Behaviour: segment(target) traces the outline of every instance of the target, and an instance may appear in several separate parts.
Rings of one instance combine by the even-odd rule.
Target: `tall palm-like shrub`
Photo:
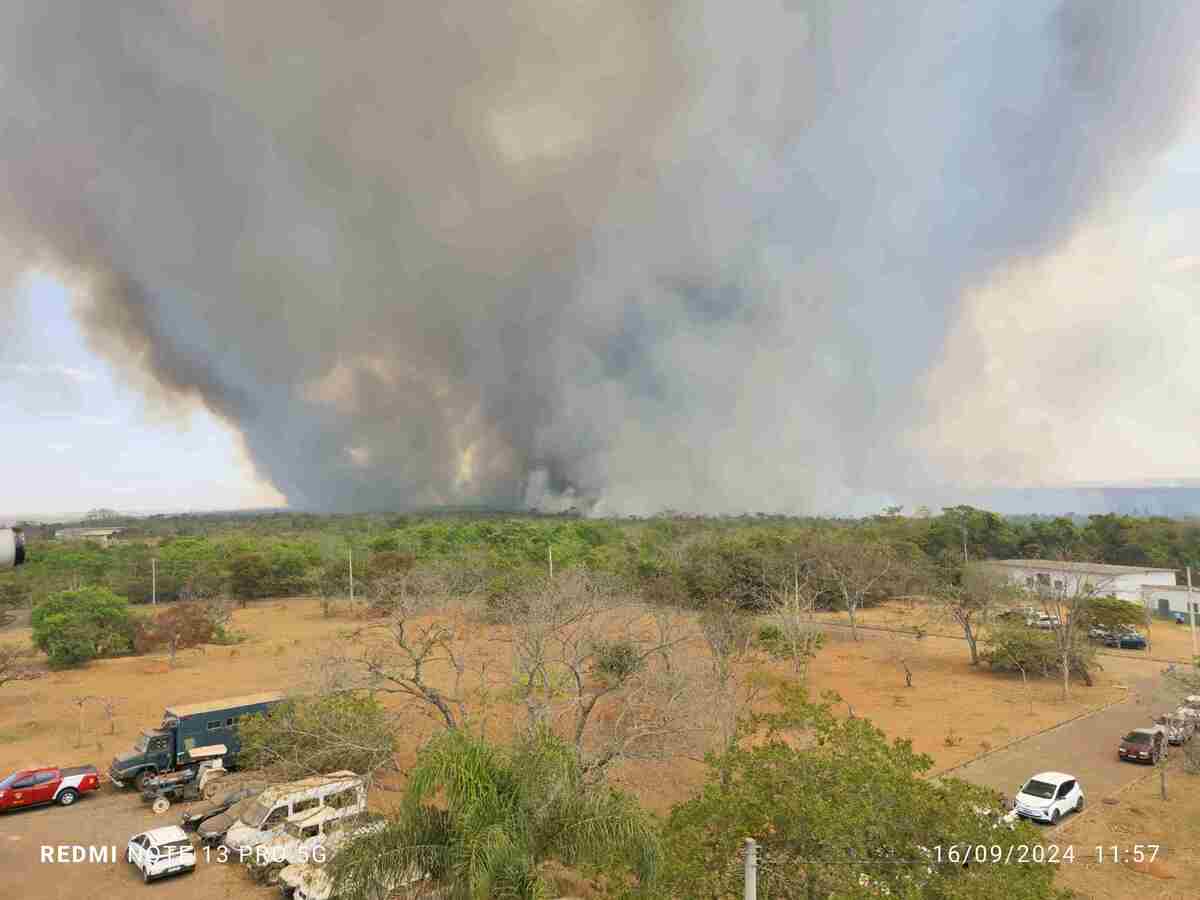
[[[346,845],[329,864],[339,896],[352,900],[377,900],[410,879],[452,900],[495,898],[535,900],[552,896],[544,866],[552,860],[569,867],[595,866],[648,883],[655,877],[658,857],[657,835],[648,817],[632,799],[609,788],[586,785],[573,747],[545,731],[512,747],[498,747],[459,729],[436,736],[422,751],[410,776],[404,805],[383,830]]]

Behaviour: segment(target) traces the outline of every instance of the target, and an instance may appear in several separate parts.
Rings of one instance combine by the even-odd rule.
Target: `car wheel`
[[[134,785],[139,792],[144,791],[148,781],[152,776],[153,773],[148,770],[143,770],[137,774],[134,780]]]
[[[1084,808],[1085,800],[1084,796],[1081,794],[1077,800],[1077,801],[1073,810],[1077,813],[1081,812]]]
[[[143,876],[143,880],[147,885],[151,881],[151,877],[148,869],[144,869],[142,872]]]
[[[61,792],[58,798],[58,801],[61,805],[66,806],[72,805],[78,798],[78,792],[72,788],[68,788]]]
[[[1060,818],[1060,814],[1057,808],[1051,812],[1050,823],[1053,827],[1058,824]]]

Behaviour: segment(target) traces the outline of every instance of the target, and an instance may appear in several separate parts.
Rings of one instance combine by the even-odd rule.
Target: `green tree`
[[[930,757],[914,753],[909,741],[890,741],[866,719],[836,720],[825,705],[809,704],[794,693],[784,696],[786,712],[755,747],[738,747],[710,759],[712,774],[698,796],[672,809],[663,834],[664,854],[660,896],[726,900],[741,896],[741,873],[734,864],[744,836],[753,837],[762,848],[758,895],[765,899],[887,896],[905,898],[1053,898],[1053,866],[1028,863],[962,865],[948,862],[951,846],[998,845],[1002,851],[1038,840],[1031,826],[997,827],[998,798],[992,791],[952,779],[934,780],[921,777],[932,765]],[[774,726],[804,727],[807,739],[799,747]]]
[[[272,581],[272,572],[270,563],[262,554],[253,552],[243,552],[235,556],[230,562],[230,588],[233,596],[243,601],[269,595]]]
[[[1146,622],[1146,610],[1141,606],[1113,596],[1091,597],[1083,611],[1087,624],[1112,629],[1116,629],[1125,626],[1144,626]]]
[[[238,725],[242,744],[239,759],[247,768],[263,768],[285,780],[345,769],[368,775],[393,765],[396,737],[393,724],[385,709],[370,695],[352,692],[339,692],[319,696],[288,699],[266,714],[247,717]]]
[[[94,658],[131,653],[137,623],[127,600],[102,587],[88,587],[58,592],[35,606],[31,616],[33,645],[46,653],[51,666],[57,668],[81,665]]]
[[[430,882],[452,900],[481,900],[496,897],[531,900],[553,897],[547,863],[607,873],[620,881],[627,874],[648,885],[657,871],[658,845],[651,821],[632,799],[607,787],[587,784],[572,746],[544,730],[511,747],[499,747],[459,729],[441,733],[424,746],[410,775],[404,802],[383,831],[346,844],[329,864],[339,897],[349,900],[371,900],[373,885],[393,883],[412,873],[428,873]]]

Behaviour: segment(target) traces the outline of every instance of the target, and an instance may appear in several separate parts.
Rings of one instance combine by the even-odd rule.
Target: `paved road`
[[[1153,716],[1175,706],[1179,692],[1170,689],[1162,675],[1162,665],[1134,660],[1123,660],[1119,663],[1105,660],[1106,669],[1121,676],[1130,689],[1129,697],[1123,702],[1018,743],[950,773],[954,777],[997,789],[1011,798],[1028,777],[1040,771],[1062,771],[1077,776],[1089,800],[1093,802],[1146,773],[1147,766],[1119,761],[1116,754],[1117,746],[1122,735],[1129,730],[1151,724]]]

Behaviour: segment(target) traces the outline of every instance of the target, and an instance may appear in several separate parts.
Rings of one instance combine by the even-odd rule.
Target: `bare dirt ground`
[[[267,689],[296,690],[307,681],[313,660],[328,652],[348,652],[345,632],[362,623],[346,618],[324,618],[316,600],[263,601],[235,613],[233,628],[247,637],[242,644],[182,652],[174,670],[161,658],[129,658],[96,662],[83,669],[55,673],[0,688],[0,769],[7,771],[36,761],[106,765],[115,753],[130,748],[140,729],[156,725],[165,706]],[[1094,687],[1077,689],[1069,701],[1060,700],[1058,684],[1034,682],[1027,696],[1019,679],[971,668],[963,641],[877,634],[856,644],[843,629],[830,629],[827,643],[809,669],[813,695],[832,688],[843,697],[838,711],[869,718],[891,736],[911,739],[917,750],[931,754],[938,770],[955,765],[983,752],[1124,696],[1120,675],[1101,672]],[[117,880],[98,895],[123,896],[133,874],[130,866],[49,865],[36,863],[39,843],[116,843],[119,847],[136,831],[164,822],[146,811],[137,797],[110,789],[73,809],[50,808],[21,813],[0,821],[0,871],[28,873],[23,897],[96,896],[97,878]],[[622,765],[613,778],[660,814],[692,793],[704,780],[704,765],[694,759]],[[214,865],[161,886],[166,897],[258,896],[248,879],[234,867]],[[475,624],[468,635],[467,652],[473,663],[487,661],[494,673],[510,671],[509,648],[496,628]],[[415,712],[408,715],[398,763],[403,771],[437,723]],[[496,734],[511,729],[515,710],[499,705],[489,713]],[[81,734],[79,697],[118,698],[111,723],[97,702],[84,701]],[[680,651],[698,672],[704,667],[702,644],[695,640]],[[8,628],[0,632],[0,642],[29,642],[28,629]],[[758,660],[755,665],[787,678],[786,665]],[[372,804],[386,808],[397,794],[376,790]],[[902,659],[913,674],[913,687],[906,687]]]
[[[1200,776],[1183,774],[1177,757],[1168,768],[1168,800],[1161,800],[1158,775],[1151,771],[1115,796],[1116,804],[1095,803],[1078,818],[1070,820],[1047,839],[1063,848],[1071,846],[1076,850],[1075,863],[1061,866],[1055,884],[1075,891],[1080,900],[1122,900],[1133,897],[1149,900],[1183,900],[1200,896],[1200,843],[1197,839],[1197,827],[1200,822]],[[1141,845],[1144,858],[1140,863],[1134,857],[1134,845]],[[1104,847],[1103,861],[1098,861],[1096,847]],[[1119,861],[1113,862],[1113,846],[1117,847]],[[1158,845],[1155,852],[1149,845]]]

